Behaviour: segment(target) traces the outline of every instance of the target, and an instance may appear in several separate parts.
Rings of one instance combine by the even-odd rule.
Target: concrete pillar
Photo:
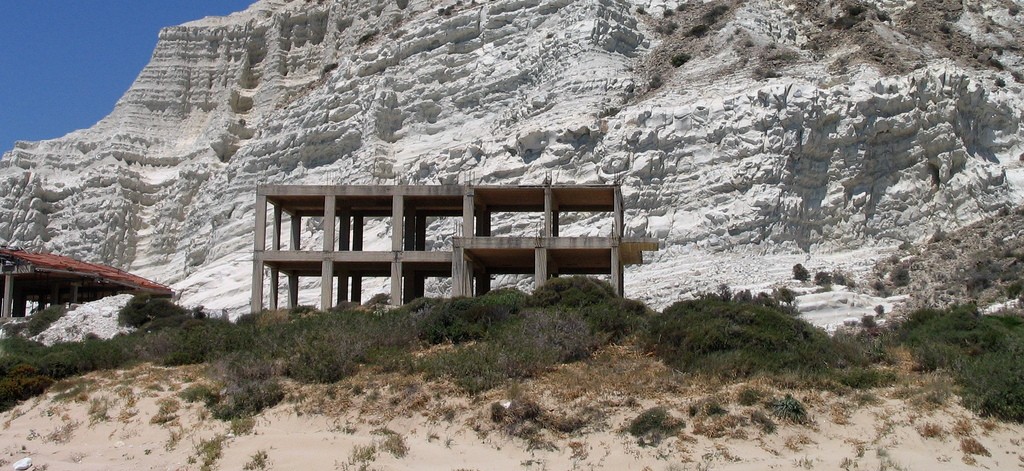
[[[349,282],[349,275],[347,270],[343,269],[339,271],[337,278],[337,301],[336,305],[339,305],[344,302],[349,300],[347,298],[349,292],[348,288]]]
[[[618,297],[624,297],[624,285],[623,268],[620,257],[620,250],[618,246],[611,247],[611,280],[614,291]]]
[[[4,278],[4,288],[2,310],[2,317],[7,318],[12,317],[13,311],[14,283],[14,276],[8,273]]]
[[[426,250],[427,217],[418,213],[415,217],[415,250],[422,251]]]
[[[288,303],[287,305],[288,309],[292,309],[298,306],[298,301],[299,279],[298,275],[294,273],[288,273]]]
[[[358,275],[353,275],[351,278],[351,295],[350,299],[352,303],[361,304],[361,295],[362,287],[361,283],[362,277]]]
[[[364,219],[362,215],[353,215],[352,232],[352,251],[362,251],[363,247],[363,239]]]
[[[475,295],[480,296],[485,294],[490,291],[491,283],[491,279],[489,274],[480,269],[475,275]]]
[[[414,281],[412,297],[413,299],[420,298],[425,296],[425,285],[426,275],[421,272],[416,272],[413,276]]]
[[[250,306],[251,312],[259,312],[263,310],[263,285],[264,281],[263,270],[263,253],[266,248],[266,231],[267,199],[265,195],[257,195],[255,207],[255,227],[252,283],[251,302]],[[73,297],[77,299],[77,286],[73,290]],[[78,302],[76,299],[71,302]]]
[[[272,246],[271,250],[277,251],[281,249],[281,242],[282,208],[278,205],[273,205],[272,242]]]
[[[350,250],[351,244],[351,212],[346,209],[340,211],[340,225],[338,237],[338,251],[346,251]]]
[[[486,237],[491,235],[491,212],[485,207],[479,209],[475,212],[476,222],[475,226],[476,228],[476,235]]]
[[[415,209],[410,207],[406,207],[403,213],[403,226],[404,242],[403,244],[404,250],[415,250],[417,243],[416,237],[417,233],[417,226],[416,228],[417,217]]]
[[[278,298],[279,290],[279,268],[270,267],[270,280],[269,303],[269,309],[276,310],[279,308],[279,302]]]
[[[462,237],[474,237],[474,214],[475,210],[474,193],[472,189],[467,189],[467,190],[463,198],[463,214]]]
[[[333,269],[333,260],[323,260],[322,264],[321,283],[321,296],[320,309],[323,311],[327,311],[333,307],[333,286],[334,282]]]
[[[330,195],[325,197],[325,206],[323,218],[323,252],[333,252],[335,245],[336,207],[336,198]]]
[[[416,281],[417,272],[413,271],[407,266],[405,271],[403,273],[403,289],[402,304],[410,302],[415,299]]]
[[[404,210],[404,195],[393,195],[392,212],[392,250],[396,252],[403,250],[403,230],[404,226],[403,222]],[[396,298],[391,298],[394,303]]]
[[[553,237],[553,220],[554,200],[552,188],[548,186],[544,188],[544,216],[543,214],[544,225],[541,237]]]
[[[392,262],[391,269],[391,297],[390,301],[392,306],[400,306],[402,303],[402,297],[403,293],[402,288],[402,271],[403,269],[402,262],[397,260]]]
[[[292,214],[290,218],[291,232],[291,237],[289,246],[290,250],[295,251],[300,250],[301,246],[301,223],[302,217],[296,214]]]
[[[621,191],[621,187],[617,186],[614,189],[614,198],[613,196],[614,204],[614,230],[613,237],[622,237],[624,230],[624,211]]]
[[[540,289],[546,281],[548,277],[548,249],[544,247],[537,247],[535,250],[535,289]]]
[[[559,211],[556,209],[554,209],[552,215],[552,237],[559,237]]]
[[[466,264],[464,262],[464,249],[461,247],[453,247],[452,266],[452,297],[468,296],[468,294],[465,290],[465,279],[467,275],[465,271]]]

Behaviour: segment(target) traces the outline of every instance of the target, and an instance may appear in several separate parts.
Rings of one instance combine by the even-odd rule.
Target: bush
[[[794,265],[792,269],[793,275],[793,279],[803,282],[809,281],[810,277],[809,271],[800,263]]]
[[[642,330],[646,324],[649,312],[644,304],[630,299],[614,298],[604,303],[583,307],[578,312],[594,333],[602,334],[602,343],[617,343]]]
[[[784,398],[771,400],[768,404],[768,408],[775,417],[789,422],[801,424],[807,422],[806,409],[802,403],[789,394],[786,394]]]
[[[680,67],[686,63],[691,59],[690,55],[684,52],[673,55],[671,59],[672,66],[677,68]]]
[[[65,315],[66,309],[61,305],[51,305],[45,309],[31,315],[26,323],[25,330],[25,336],[32,337],[38,335],[50,327],[55,322]]]
[[[903,287],[909,285],[911,280],[909,270],[906,266],[897,266],[889,275],[889,280],[894,286],[899,287]]]
[[[829,273],[824,271],[820,271],[815,274],[814,280],[814,284],[818,286],[829,286],[833,283],[832,275]]]
[[[644,346],[671,366],[687,372],[704,372],[727,378],[745,377],[755,374],[787,371],[800,372],[820,372],[832,365],[842,364],[840,359],[825,333],[804,321],[794,317],[779,309],[764,306],[714,300],[681,301],[669,307],[660,315],[652,316],[643,340]]]
[[[494,290],[480,297],[468,298],[458,298],[435,302],[423,301],[420,305],[410,306],[410,310],[420,312],[421,324],[421,339],[433,344],[448,342],[458,343],[466,341],[483,339],[493,328],[509,321],[514,314],[518,313],[526,298],[525,294],[517,290]]]
[[[573,308],[577,308],[599,304],[606,302],[617,297],[610,284],[596,279],[584,276],[574,276],[549,279],[526,300],[526,305],[534,307],[548,307],[557,306]]]
[[[0,409],[7,410],[14,406],[18,402],[42,394],[55,380],[43,374],[35,367],[25,364],[21,364],[12,368],[0,381]]]
[[[646,410],[632,420],[627,428],[628,433],[639,439],[641,446],[652,445],[656,446],[665,438],[672,435],[685,426],[684,421],[673,418],[664,407],[655,407]]]
[[[141,328],[157,319],[171,319],[181,321],[187,318],[187,311],[176,305],[168,299],[153,297],[147,293],[133,297],[119,312],[119,324],[135,328]]]
[[[229,420],[253,416],[265,409],[274,406],[285,397],[272,362],[249,353],[237,353],[229,355],[213,364],[219,380],[224,385],[221,393],[217,394],[215,400],[207,399],[207,405],[216,419]]]

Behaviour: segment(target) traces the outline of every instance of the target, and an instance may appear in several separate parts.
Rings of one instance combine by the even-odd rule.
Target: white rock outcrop
[[[661,306],[680,293],[709,283],[699,273],[681,287],[678,267],[687,260],[767,254],[827,254],[867,247],[890,247],[964,225],[1022,200],[1021,84],[1013,79],[1024,71],[1019,49],[1023,15],[1010,15],[1005,1],[980,0],[947,15],[948,41],[908,32],[919,15],[917,3],[888,0],[871,3],[867,14],[836,1],[810,7],[799,1],[698,2],[601,0],[511,0],[443,2],[425,0],[308,2],[261,0],[243,12],[164,29],[151,61],[110,115],[91,128],[46,142],[20,142],[0,160],[0,240],[116,265],[175,286],[186,303],[241,312],[248,294],[254,191],[258,183],[484,182],[537,183],[549,176],[559,183],[623,182],[630,233],[662,237],[668,249],[655,256],[653,270],[627,270],[627,289]],[[791,265],[751,273],[735,270],[713,280],[742,285],[785,278]],[[611,221],[568,215],[566,234],[607,232]],[[531,219],[516,217],[496,221],[496,232],[535,230]],[[667,64],[682,52],[691,58],[677,69]],[[388,231],[380,222],[367,228],[368,237]],[[304,229],[315,238],[317,220]],[[706,21],[704,33],[687,28]],[[449,227],[440,222],[431,229],[439,234]]]

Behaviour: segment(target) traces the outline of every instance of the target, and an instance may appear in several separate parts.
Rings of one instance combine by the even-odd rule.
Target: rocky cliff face
[[[245,306],[252,235],[253,195],[257,183],[483,182],[536,183],[548,177],[559,183],[623,182],[631,232],[664,238],[667,249],[655,257],[657,270],[628,271],[627,286],[652,299],[678,287],[679,277],[668,275],[682,253],[713,257],[739,253],[817,254],[916,241],[979,219],[1022,201],[1021,42],[1024,19],[1017,1],[778,2],[762,0],[679,3],[659,0],[319,1],[261,0],[244,12],[222,18],[209,18],[163,30],[152,60],[109,116],[91,128],[55,140],[20,144],[0,160],[0,241],[118,265],[176,286],[186,302],[233,309]],[[611,222],[573,214],[565,233],[602,232]],[[500,220],[497,231],[534,231],[526,217]],[[720,281],[742,280],[751,273],[731,273]],[[383,235],[388,229],[379,223],[366,232]],[[312,235],[319,229],[314,219],[305,228]]]

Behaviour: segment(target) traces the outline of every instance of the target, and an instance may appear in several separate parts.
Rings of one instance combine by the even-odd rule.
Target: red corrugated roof
[[[16,259],[31,265],[36,269],[49,270],[56,270],[100,278],[131,288],[147,291],[159,294],[172,295],[172,291],[169,287],[123,271],[114,267],[84,262],[67,257],[53,254],[35,253],[20,250],[0,249],[0,255]]]

